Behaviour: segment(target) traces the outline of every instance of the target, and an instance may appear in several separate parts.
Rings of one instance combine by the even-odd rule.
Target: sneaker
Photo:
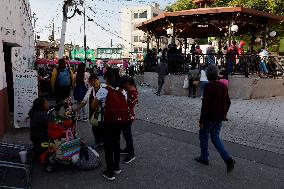
[[[106,171],[103,172],[102,176],[108,180],[111,181],[115,180],[114,172],[111,172],[106,170]]]
[[[200,157],[196,157],[194,160],[197,162],[207,166],[209,165],[209,161],[208,160],[206,161],[207,160],[202,160]]]
[[[120,155],[128,155],[128,153],[126,149],[122,149],[124,150],[120,150]]]
[[[83,122],[87,122],[89,120],[87,118],[83,118],[82,121]]]
[[[232,171],[234,168],[235,163],[236,163],[234,159],[230,158],[232,159],[227,160],[226,163],[227,167],[227,171],[228,173]]]
[[[129,155],[121,162],[127,164],[128,164],[135,160],[136,156],[135,158],[135,155]]]
[[[115,175],[118,175],[123,171],[120,169],[116,170],[114,172]]]

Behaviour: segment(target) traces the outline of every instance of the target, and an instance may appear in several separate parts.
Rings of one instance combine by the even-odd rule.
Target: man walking
[[[165,59],[161,59],[161,63],[158,67],[158,90],[155,94],[158,96],[160,96],[161,91],[164,83],[164,79],[165,77],[168,73],[168,66],[165,62]]]
[[[66,99],[70,97],[70,93],[72,88],[74,85],[74,79],[73,74],[70,68],[67,68],[66,65],[65,59],[59,59],[58,63],[58,67],[53,70],[52,74],[51,83],[53,92],[55,96],[56,102],[57,103]]]
[[[227,168],[227,172],[231,172],[234,168],[235,160],[233,160],[225,149],[223,144],[219,136],[220,131],[222,126],[222,121],[226,120],[227,113],[231,104],[229,96],[227,87],[221,83],[217,81],[218,77],[218,71],[217,66],[211,65],[206,68],[206,73],[209,83],[205,86],[203,99],[202,104],[200,120],[200,124],[199,137],[200,141],[201,153],[200,157],[195,158],[196,161],[200,163],[205,165],[209,165],[209,162],[208,158],[209,154],[208,149],[208,143],[209,135],[210,133],[211,140],[217,150],[226,164]]]

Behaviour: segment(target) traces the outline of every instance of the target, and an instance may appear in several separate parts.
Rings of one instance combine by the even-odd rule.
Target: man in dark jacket
[[[205,86],[203,99],[202,104],[200,120],[200,126],[199,137],[200,141],[201,153],[200,157],[195,158],[196,161],[205,165],[209,165],[208,156],[209,156],[208,149],[208,143],[209,135],[210,133],[211,140],[215,147],[218,151],[222,158],[225,162],[227,166],[227,172],[231,172],[234,168],[235,160],[233,160],[225,149],[223,144],[219,136],[220,131],[222,126],[222,121],[225,121],[231,102],[229,96],[227,87],[221,83],[217,81],[218,77],[218,70],[216,66],[211,65],[206,68],[206,73],[209,83]]]
[[[161,63],[158,67],[158,90],[155,94],[158,96],[160,96],[161,91],[163,86],[165,77],[168,73],[168,66],[165,62],[165,59],[163,59],[162,58]]]

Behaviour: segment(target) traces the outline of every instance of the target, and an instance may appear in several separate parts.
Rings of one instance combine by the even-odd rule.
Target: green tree
[[[219,7],[234,6],[238,6],[255,9],[261,11],[278,14],[280,15],[284,15],[284,1],[282,0],[217,0],[210,6],[213,7]],[[175,11],[186,10],[195,8],[199,8],[191,1],[193,0],[177,0],[176,2],[166,8],[167,11]]]

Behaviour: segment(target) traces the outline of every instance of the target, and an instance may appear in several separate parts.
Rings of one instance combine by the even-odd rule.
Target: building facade
[[[2,137],[5,130],[9,124],[9,111],[13,112],[14,107],[13,72],[21,70],[27,70],[33,67],[34,59],[35,55],[34,42],[34,33],[32,23],[32,17],[31,12],[30,5],[28,0],[1,0],[0,13],[0,81],[0,138]]]
[[[142,53],[146,52],[147,47],[147,43],[145,41],[146,34],[142,31],[136,28],[140,23],[147,20],[157,16],[163,12],[160,8],[158,4],[154,3],[154,4],[147,6],[143,6],[130,8],[126,8],[122,9],[121,28],[121,36],[123,39],[122,43],[123,45],[123,51],[122,56],[125,58],[129,58],[134,52],[137,53]],[[150,48],[155,48],[156,44],[153,39],[152,41],[151,39]]]

